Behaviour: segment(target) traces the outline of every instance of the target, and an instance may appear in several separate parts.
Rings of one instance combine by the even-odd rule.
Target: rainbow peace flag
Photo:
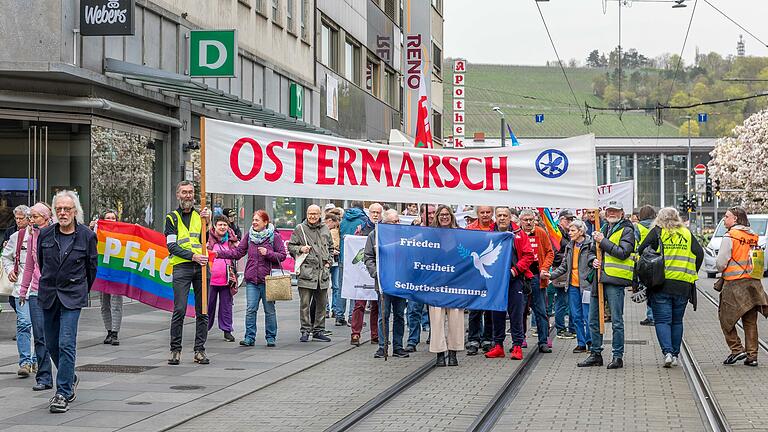
[[[556,251],[560,251],[560,243],[563,237],[563,233],[559,229],[558,224],[554,220],[549,208],[537,208],[542,218],[543,223],[550,237],[552,244],[553,249]]]
[[[161,233],[133,224],[100,220],[97,227],[98,251],[98,266],[96,278],[92,289],[114,295],[122,295],[159,309],[173,312],[172,266],[169,262],[169,254],[167,249],[165,236]],[[195,317],[194,293],[190,290],[187,303],[186,317]]]

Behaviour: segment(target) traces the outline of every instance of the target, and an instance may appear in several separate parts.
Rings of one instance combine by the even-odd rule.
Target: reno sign
[[[135,31],[134,26],[134,20],[135,0],[81,0],[80,5],[80,33],[84,36],[107,36],[134,35]]]

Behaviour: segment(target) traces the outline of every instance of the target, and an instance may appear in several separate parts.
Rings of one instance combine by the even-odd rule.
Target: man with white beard
[[[607,369],[618,369],[623,367],[624,339],[624,323],[623,316],[625,288],[632,284],[634,268],[634,262],[631,256],[635,249],[635,237],[633,224],[624,218],[623,204],[611,199],[606,207],[606,215],[607,225],[603,225],[601,230],[596,230],[593,235],[594,241],[600,245],[602,256],[598,256],[593,265],[601,272],[600,281],[603,285],[604,296],[608,303],[612,314],[612,361],[608,364]],[[579,367],[602,366],[603,335],[599,331],[599,303],[597,289],[591,293],[589,319],[589,327],[592,343],[589,357],[578,364]]]

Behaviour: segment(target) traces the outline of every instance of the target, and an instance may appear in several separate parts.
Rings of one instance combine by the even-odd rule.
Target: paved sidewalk
[[[517,430],[554,432],[583,430],[598,431],[705,430],[682,368],[664,369],[653,327],[641,327],[638,322],[645,317],[645,304],[638,305],[627,299],[625,305],[625,341],[634,342],[625,344],[624,369],[607,371],[606,367],[577,368],[576,363],[586,357],[586,354],[572,354],[576,341],[556,340],[553,354],[539,356],[539,362],[496,425],[495,431]],[[611,357],[611,325],[607,322],[603,355],[606,366]]]
[[[349,350],[349,328],[335,327],[332,320],[327,320],[327,328],[334,332],[331,343],[314,342],[299,343],[298,300],[278,304],[278,347],[267,349],[263,338],[263,313],[259,314],[257,342],[256,347],[244,347],[223,340],[221,331],[215,328],[210,332],[206,348],[212,363],[206,367],[192,363],[193,320],[188,319],[184,331],[184,349],[181,366],[167,366],[170,314],[135,303],[125,304],[120,346],[103,345],[104,331],[98,307],[84,310],[80,321],[77,364],[146,366],[150,369],[140,373],[77,372],[81,379],[76,400],[66,414],[49,414],[47,404],[54,391],[32,392],[33,378],[21,379],[16,377],[17,364],[16,345],[11,339],[15,331],[15,317],[11,311],[0,314],[0,380],[0,404],[0,430],[17,431],[25,430],[66,432],[71,431],[146,431],[161,430],[247,394]],[[235,337],[242,338],[245,295],[239,294],[235,302]]]

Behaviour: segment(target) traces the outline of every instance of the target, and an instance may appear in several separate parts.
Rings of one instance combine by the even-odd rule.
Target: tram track
[[[531,349],[512,373],[504,382],[488,403],[482,409],[467,429],[468,432],[486,432],[491,431],[501,416],[519,391],[528,376],[538,362],[540,354],[537,349]],[[353,430],[362,430],[361,425],[375,414],[382,408],[399,397],[406,397],[403,393],[409,388],[421,382],[432,372],[436,370],[434,358],[429,361],[393,385],[388,388],[342,419],[325,429],[325,432],[343,432]],[[552,334],[552,327],[549,332]]]
[[[681,346],[681,363],[685,372],[697,403],[702,414],[702,419],[710,430],[714,432],[728,432],[732,430],[720,405],[708,381],[687,342],[683,338]],[[719,309],[719,301],[707,291],[697,286],[697,291],[713,305]],[[768,343],[762,339],[758,337],[758,344],[761,349],[768,353]],[[738,321],[737,326],[743,331],[743,325]]]

